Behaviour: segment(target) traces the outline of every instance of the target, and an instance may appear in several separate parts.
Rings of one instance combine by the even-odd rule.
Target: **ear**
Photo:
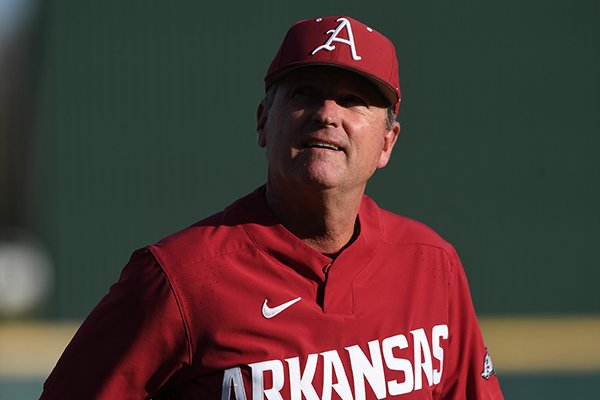
[[[257,140],[259,146],[263,148],[266,147],[266,137],[264,132],[264,128],[267,120],[268,109],[265,106],[263,102],[260,102],[257,109],[257,130],[258,136]]]
[[[392,153],[393,148],[396,142],[400,132],[400,124],[395,120],[393,127],[386,132],[384,139],[382,151],[379,162],[377,166],[379,168],[385,167],[388,163]]]

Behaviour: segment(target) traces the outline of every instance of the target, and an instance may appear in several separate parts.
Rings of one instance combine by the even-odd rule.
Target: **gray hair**
[[[269,110],[273,103],[276,93],[278,89],[278,85],[275,83],[268,87],[264,96],[262,102]],[[396,121],[395,109],[394,104],[386,108],[386,129],[391,129]]]

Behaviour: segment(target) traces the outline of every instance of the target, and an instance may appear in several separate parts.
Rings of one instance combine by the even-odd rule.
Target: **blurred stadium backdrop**
[[[403,100],[399,118],[403,129],[391,165],[377,173],[367,191],[384,207],[429,224],[457,247],[470,280],[474,303],[507,399],[595,399],[600,381],[600,156],[600,3],[594,0],[420,1],[231,1],[227,2],[157,1],[0,0],[0,400],[37,398],[43,381],[79,324],[115,280],[133,250],[213,213],[264,182],[265,154],[256,146],[255,107],[262,94],[262,77],[287,27],[297,19],[344,13],[366,22],[392,38],[398,47]]]

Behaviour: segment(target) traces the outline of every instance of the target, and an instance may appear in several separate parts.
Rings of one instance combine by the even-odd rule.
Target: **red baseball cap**
[[[291,70],[304,66],[315,65],[324,65],[344,68],[362,75],[374,83],[383,95],[395,109],[397,115],[401,96],[399,82],[398,63],[394,44],[386,37],[373,29],[354,19],[346,16],[330,16],[321,18],[302,20],[291,26],[281,44],[275,57],[270,66],[264,79],[266,89]]]

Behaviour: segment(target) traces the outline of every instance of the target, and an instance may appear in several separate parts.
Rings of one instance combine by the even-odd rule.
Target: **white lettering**
[[[355,395],[355,400],[361,400],[366,398],[365,383],[365,377],[371,386],[378,399],[383,399],[386,395],[386,384],[382,357],[378,339],[368,343],[371,360],[371,363],[358,345],[351,346],[346,348],[349,353],[351,361]]]
[[[252,400],[282,400],[286,398],[293,400],[330,400],[334,397],[344,400],[363,400],[374,396],[379,399],[410,393],[442,382],[445,359],[445,347],[442,343],[450,338],[448,325],[441,324],[433,327],[429,335],[421,328],[410,331],[413,339],[410,343],[405,334],[398,334],[381,340],[372,340],[367,343],[368,353],[365,347],[358,344],[346,347],[347,355],[334,350],[306,355],[306,362],[301,366],[301,357],[292,357],[285,359],[285,363],[280,360],[271,360],[249,364],[250,372],[250,382],[246,382],[251,390]],[[245,400],[249,398],[247,394],[241,367],[233,367],[224,371],[221,396],[221,400]],[[351,377],[353,385],[348,381]]]
[[[414,390],[422,389],[422,375],[421,370],[424,372],[429,386],[432,386],[432,361],[430,349],[425,331],[421,328],[416,330],[411,331],[414,341],[413,349],[414,351],[414,377],[415,379]]]
[[[324,364],[323,369],[323,387],[322,400],[331,400],[332,389],[337,392],[341,399],[345,399],[352,400],[352,394],[343,365],[336,350],[332,350],[326,352],[320,353],[323,357]],[[334,369],[337,379],[337,383],[333,383],[333,375]]]
[[[335,21],[341,23],[334,29],[328,31],[327,33],[331,35],[326,43],[316,48],[311,54],[313,55],[321,50],[332,51],[335,49],[335,45],[332,45],[333,42],[338,42],[349,45],[351,49],[352,54],[352,58],[357,61],[363,58],[357,55],[356,49],[350,22],[345,18],[340,18]],[[338,38],[337,35],[345,28],[347,29],[348,39]]]
[[[280,393],[284,383],[283,363],[278,360],[272,360],[256,363],[248,364],[252,371],[252,400],[263,400],[265,395],[268,400],[284,400]],[[264,371],[271,371],[272,375],[272,388],[268,389],[264,388]]]
[[[382,340],[382,350],[387,367],[392,370],[404,372],[405,379],[404,382],[400,383],[396,380],[388,381],[388,390],[390,395],[395,396],[402,394],[410,393],[413,389],[414,380],[413,379],[413,368],[410,360],[395,357],[393,353],[393,348],[406,349],[408,346],[408,342],[405,336],[401,334]]]
[[[300,369],[299,357],[297,357],[286,359],[289,367],[290,385],[290,390],[291,400],[302,400],[302,394],[308,400],[319,400],[319,397],[312,384],[317,365],[318,358],[318,354],[310,354],[307,358],[306,364],[303,373]]]
[[[432,350],[434,358],[439,361],[440,365],[439,370],[433,368],[433,384],[439,384],[442,376],[444,363],[444,350],[441,346],[441,339],[448,339],[448,329],[447,325],[437,325],[433,327],[432,334]]]
[[[242,376],[241,371],[239,367],[236,367],[225,370],[223,379],[221,400],[230,400],[231,390],[233,387],[236,400],[246,400],[246,395]]]

